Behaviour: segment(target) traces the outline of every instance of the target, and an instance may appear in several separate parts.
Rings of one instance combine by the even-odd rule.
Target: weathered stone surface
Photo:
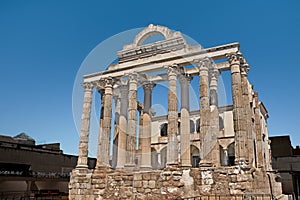
[[[150,25],[136,37],[134,43],[125,47],[119,54],[119,63],[109,66],[107,71],[89,75],[84,77],[84,84],[85,88],[79,149],[78,167],[72,171],[69,185],[70,191],[70,199],[125,199],[175,199],[190,198],[201,195],[202,200],[226,198],[238,200],[254,198],[248,195],[263,194],[270,198],[270,183],[274,189],[274,196],[281,195],[280,184],[275,179],[270,163],[270,156],[267,137],[266,120],[268,116],[267,111],[258,98],[247,78],[247,73],[249,69],[237,43],[202,50],[198,46],[189,47],[180,33],[174,33],[165,27]],[[97,161],[97,167],[93,170],[87,169],[88,141],[92,96],[92,89],[96,84],[99,91],[105,90],[102,101],[99,142]],[[168,81],[168,115],[163,117],[154,117],[151,107],[151,98],[153,85],[159,81]],[[231,70],[233,106],[218,107],[218,80],[219,72],[224,70]],[[187,78],[199,75],[200,86],[200,111],[190,112],[189,107],[189,91]],[[116,167],[119,170],[111,170],[109,163],[109,154],[112,112],[112,97],[118,95],[118,90],[121,94],[116,99],[116,108],[113,159],[112,168]],[[161,34],[167,39],[154,44],[142,45],[147,38],[157,33]],[[181,88],[181,110],[178,114],[177,78],[180,78]],[[137,102],[137,87],[144,85],[144,102]],[[139,145],[136,149],[137,110],[140,114]],[[158,127],[163,120],[167,125],[167,134],[160,135]],[[149,75],[149,71],[153,72],[164,71],[166,74]],[[213,63],[224,58],[228,58],[228,62]],[[187,63],[197,65],[197,68],[186,67]],[[190,168],[192,162],[195,168]],[[195,167],[200,163],[200,168]],[[152,170],[153,166],[157,171]]]

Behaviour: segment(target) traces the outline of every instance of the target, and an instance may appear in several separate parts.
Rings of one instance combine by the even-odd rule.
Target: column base
[[[87,169],[88,167],[88,165],[84,165],[80,164],[75,167],[77,168],[82,168]]]
[[[167,163],[166,166],[169,167],[178,167],[179,165],[179,163],[178,162],[175,162],[171,163]]]
[[[179,166],[182,168],[191,168],[193,166],[191,164],[187,164],[183,163]]]
[[[119,170],[124,170],[125,167],[123,166],[116,166],[116,168],[114,169]]]
[[[134,164],[125,164],[124,167],[124,169],[131,171],[137,170],[136,169],[136,165]]]
[[[141,165],[140,167],[140,171],[151,171],[152,170],[152,166],[146,165]]]
[[[250,169],[249,163],[243,158],[240,158],[235,160],[235,164],[239,166],[244,169]]]
[[[96,165],[95,169],[102,170],[109,170],[112,168],[108,165],[103,164],[100,164]]]
[[[213,163],[205,160],[201,160],[199,164],[200,167],[212,167],[213,165]]]

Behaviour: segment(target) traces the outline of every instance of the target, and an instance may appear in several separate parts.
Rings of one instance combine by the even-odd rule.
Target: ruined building
[[[281,186],[271,168],[267,124],[268,112],[246,77],[250,68],[239,49],[239,43],[233,43],[204,49],[199,46],[190,46],[180,32],[172,32],[168,27],[149,25],[135,37],[133,43],[125,46],[122,51],[118,52],[118,63],[110,65],[105,71],[83,76],[84,97],[79,147],[79,155],[77,167],[72,172],[69,187],[69,199],[148,199],[215,198],[243,198],[254,197],[264,199],[281,196]],[[87,169],[90,116],[94,91],[101,93],[101,110],[97,160],[95,169]],[[152,99],[152,93],[159,82],[167,82],[168,86],[167,116],[154,116],[155,110],[151,109]],[[231,71],[231,84],[233,105],[218,107],[218,82],[222,72],[227,70]],[[193,77],[198,77],[199,103],[200,111],[190,111],[189,86]],[[163,36],[164,40],[149,44],[143,44],[147,39],[157,33]],[[139,86],[143,88],[144,102],[137,102],[137,91]],[[111,139],[111,123],[113,115],[115,119],[114,135]],[[111,163],[110,160],[110,140],[114,145]],[[116,112],[112,113],[113,105]],[[176,93],[180,89],[180,96]]]

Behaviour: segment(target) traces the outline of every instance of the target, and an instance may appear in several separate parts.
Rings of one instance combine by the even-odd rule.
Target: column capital
[[[149,91],[148,90],[152,91],[152,89],[157,85],[151,81],[144,81],[142,84],[144,90],[147,91],[145,90]]]
[[[98,92],[100,95],[104,95],[105,91],[105,89],[101,88],[98,89],[97,87]]]
[[[235,52],[226,54],[226,56],[230,64],[230,65],[237,62],[241,62],[241,61],[243,58],[243,56],[241,52],[239,51]]]
[[[134,72],[127,74],[129,82],[136,82],[137,83],[138,82],[139,74],[137,72]]]
[[[164,67],[167,72],[168,77],[174,76],[178,77],[176,76],[178,75],[180,70],[179,71],[179,66],[177,64],[173,64],[173,65],[164,66]]]
[[[104,88],[110,87],[112,88],[116,81],[114,78],[111,77],[107,77],[109,78],[101,79],[97,82],[94,83],[94,85],[97,89],[99,91],[102,89],[106,89]]]
[[[105,88],[109,87],[113,87],[113,86],[115,82],[116,81],[112,78],[111,77],[104,79],[104,86]]]
[[[220,71],[216,68],[214,67],[210,69],[209,72],[209,76],[212,80],[213,79],[217,80],[220,74]]]
[[[185,83],[189,84],[190,82],[193,78],[190,74],[180,74],[179,76],[179,80],[180,84],[184,84]]]
[[[207,71],[214,66],[212,65],[214,64],[212,59],[208,57],[203,57],[205,58],[202,58],[198,60],[195,61],[200,72],[203,71]]]
[[[94,83],[90,82],[84,82],[82,84],[81,82],[81,86],[85,89],[83,90],[91,90],[95,87]]]
[[[141,114],[143,112],[144,108],[144,104],[138,101],[137,102],[137,111]]]
[[[240,69],[241,71],[241,75],[247,76],[249,71],[250,71],[250,67],[244,58],[242,58]]]

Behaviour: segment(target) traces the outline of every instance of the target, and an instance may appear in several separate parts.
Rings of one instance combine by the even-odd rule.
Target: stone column
[[[258,98],[258,94],[256,91],[254,94],[254,100],[255,106],[254,104],[255,110],[255,123],[256,137],[256,141],[257,163],[257,167],[262,168],[260,167],[264,168],[265,166],[263,152],[263,139],[262,130],[261,117]]]
[[[148,170],[152,169],[151,160],[151,119],[150,110],[152,102],[152,89],[156,85],[150,82],[146,82],[143,86],[144,92],[144,109],[142,118],[142,133],[140,134],[141,154],[141,167],[140,165],[141,170]]]
[[[210,116],[210,120],[209,135],[205,138],[209,139],[207,141],[207,143],[205,139],[205,144],[209,144],[211,148],[210,157],[213,166],[220,166],[220,149],[218,141],[218,137],[220,136],[219,124],[219,120],[218,99],[218,78],[220,74],[218,69],[213,65],[212,66],[209,71],[210,85],[210,109],[211,111]]]
[[[180,119],[181,117],[180,132],[180,145],[181,153],[180,158],[181,156],[181,166],[184,167],[191,167],[190,142],[190,122],[189,95],[189,85],[192,78],[188,75],[180,75],[179,77],[181,88],[181,112]]]
[[[79,146],[78,159],[76,168],[88,168],[88,145],[89,137],[90,123],[90,119],[92,102],[93,84],[88,82],[86,82],[81,85],[84,87],[84,94],[83,107],[81,121],[82,119],[81,126],[80,137]]]
[[[112,111],[112,106],[113,80],[112,78],[108,78],[104,80],[105,87],[104,96],[104,108],[103,117],[102,130],[100,130],[100,135],[98,143],[100,151],[98,151],[98,156],[96,157],[101,159],[97,159],[96,169],[97,168],[110,168],[109,160],[110,140],[111,129]]]
[[[234,53],[228,54],[226,55],[229,61],[230,65],[231,72],[232,86],[233,109],[233,119],[235,135],[235,163],[237,164],[241,164],[245,163],[246,159],[246,155],[245,155],[247,151],[245,147],[245,138],[246,136],[245,125],[242,100],[243,102],[242,93],[242,88],[240,68],[240,62],[242,58],[242,55],[239,51]]]
[[[211,68],[209,73],[210,77],[210,105],[215,107],[218,108],[218,80],[220,73],[218,69],[214,67],[212,68]]]
[[[206,58],[201,59],[198,64],[199,73],[200,79],[200,139],[201,143],[200,150],[200,158],[201,156],[200,166],[211,166],[212,164],[210,160],[209,155],[211,149],[210,145],[207,140],[208,140],[209,135],[208,134],[210,123],[210,112],[209,91],[209,69],[212,65],[213,64],[211,59],[206,57]]]
[[[137,97],[137,82],[138,74],[136,73],[131,73],[129,76],[129,91],[128,98],[129,102],[128,107],[128,114],[127,141],[126,145],[127,144],[126,148],[127,152],[125,168],[132,170],[135,168],[135,160],[136,140],[136,127]]]
[[[120,97],[121,103],[120,107],[119,126],[118,146],[117,160],[117,164],[116,168],[119,169],[123,169],[126,162],[126,142],[127,122],[127,118],[128,98],[128,85],[121,85],[119,86],[120,90],[121,98]]]
[[[248,73],[250,69],[249,65],[247,63],[244,58],[243,58],[241,62],[241,76],[242,90],[243,102],[244,112],[245,132],[246,130],[245,147],[247,151],[247,152],[245,156],[246,161],[248,161],[253,167],[254,161],[254,139],[255,135],[251,134],[253,133],[252,128],[252,113],[250,105],[249,90],[249,83],[247,77]]]
[[[100,152],[101,152],[100,139],[101,141],[101,134],[103,130],[103,122],[104,114],[105,94],[104,96],[105,90],[103,88],[104,85],[102,85],[106,83],[104,82],[100,82],[99,85],[96,86],[100,87],[98,89],[99,95],[100,93],[101,103],[100,115],[99,124],[99,130],[98,137],[97,154],[97,168],[99,164],[100,165],[101,156],[102,156]]]
[[[143,108],[144,110],[144,105],[142,103],[138,102],[138,107],[137,109],[139,118],[138,131],[138,142],[136,142],[136,145],[138,145],[136,149],[136,153],[135,158],[138,161],[135,169],[138,170],[140,170],[142,159],[142,144],[143,140],[140,138],[143,138],[143,117],[144,113]],[[147,169],[143,169],[141,170],[145,170]]]
[[[168,134],[167,155],[167,166],[174,166],[178,165],[178,141],[177,137],[178,129],[178,114],[177,93],[177,88],[176,84],[177,80],[177,65],[173,65],[171,66],[167,66],[166,68],[168,76],[169,85],[168,92]]]
[[[114,168],[116,167],[117,163],[118,149],[119,131],[119,121],[120,117],[121,101],[121,96],[119,91],[118,89],[114,91],[114,95],[113,96],[115,103],[115,111],[114,128],[113,143],[112,156],[111,167]]]

